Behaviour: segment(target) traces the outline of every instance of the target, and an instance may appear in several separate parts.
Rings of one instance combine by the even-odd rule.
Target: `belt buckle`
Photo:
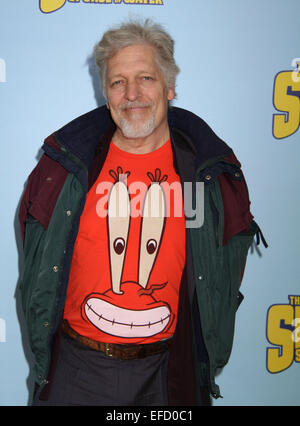
[[[110,357],[114,356],[110,353],[110,350],[109,343],[105,343],[105,355],[109,357]]]

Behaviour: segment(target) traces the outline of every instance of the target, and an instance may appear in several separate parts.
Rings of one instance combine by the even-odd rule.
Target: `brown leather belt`
[[[106,356],[116,358],[123,360],[127,360],[138,359],[164,352],[168,350],[172,339],[157,342],[148,344],[134,344],[124,345],[100,342],[94,340],[80,335],[74,330],[70,327],[69,323],[65,320],[63,320],[62,325],[62,329],[63,333],[85,346],[86,346],[94,350],[103,352]]]

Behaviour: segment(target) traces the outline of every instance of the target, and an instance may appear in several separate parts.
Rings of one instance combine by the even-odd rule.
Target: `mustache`
[[[120,110],[122,110],[122,111],[127,109],[134,108],[152,107],[153,105],[153,103],[149,102],[131,101],[128,101],[120,106]]]

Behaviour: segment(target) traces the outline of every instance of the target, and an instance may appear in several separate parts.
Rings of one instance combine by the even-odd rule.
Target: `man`
[[[217,369],[226,365],[232,348],[235,314],[241,297],[239,290],[248,249],[258,228],[250,212],[247,188],[238,162],[232,151],[200,118],[185,110],[168,106],[175,96],[176,76],[179,70],[173,58],[174,42],[161,27],[148,21],[142,24],[130,22],[108,31],[96,47],[95,52],[107,105],[96,109],[76,119],[48,137],[43,145],[44,155],[30,176],[20,207],[20,221],[24,244],[25,261],[21,289],[31,348],[35,356],[36,391],[34,405],[203,405],[207,403],[206,390],[216,399],[221,395],[214,379]],[[195,226],[184,216],[183,206],[192,201],[182,188],[195,187],[195,181],[204,184],[204,224]]]

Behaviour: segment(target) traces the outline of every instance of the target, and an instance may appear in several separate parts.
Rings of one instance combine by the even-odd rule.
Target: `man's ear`
[[[172,101],[175,97],[175,89],[176,88],[172,87],[168,89],[167,90],[167,97],[168,101]]]

